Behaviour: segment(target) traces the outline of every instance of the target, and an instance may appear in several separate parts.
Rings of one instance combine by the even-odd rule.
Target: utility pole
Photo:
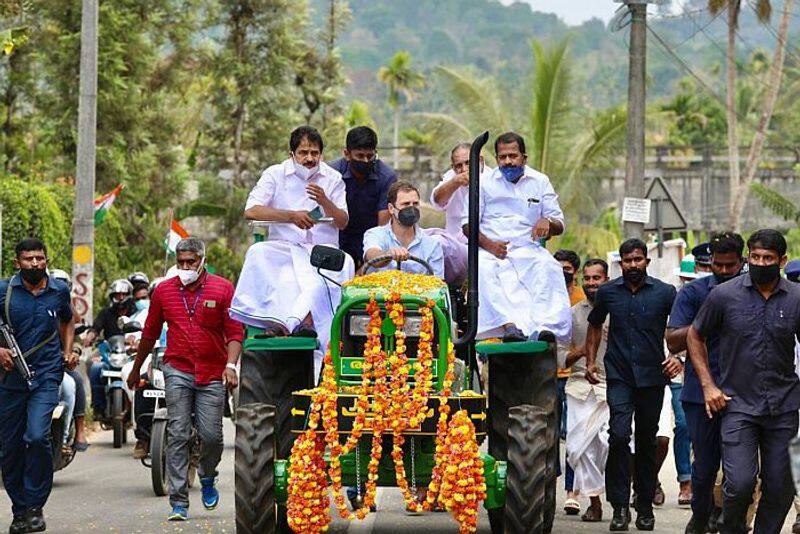
[[[647,27],[646,20],[648,3],[656,3],[652,0],[615,0],[625,4],[628,13],[620,12],[623,17],[630,13],[629,71],[627,130],[627,149],[625,183],[625,197],[644,198],[646,88],[645,84],[646,70],[646,43]],[[636,237],[642,238],[644,225],[638,222],[624,221],[624,238]],[[624,27],[620,19],[617,23],[617,29]]]
[[[76,320],[84,320],[90,324],[92,320],[93,279],[94,259],[94,216],[96,129],[98,34],[98,0],[82,0],[80,67],[80,90],[79,97],[75,200],[73,227],[73,307],[78,316]]]

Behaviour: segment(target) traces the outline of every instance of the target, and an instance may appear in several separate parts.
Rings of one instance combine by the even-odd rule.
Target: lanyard
[[[198,290],[195,299],[190,309],[189,304],[187,299],[185,287],[181,286],[180,289],[180,293],[185,310],[190,320],[195,316],[197,304],[201,299],[205,284],[205,282],[203,282]]]

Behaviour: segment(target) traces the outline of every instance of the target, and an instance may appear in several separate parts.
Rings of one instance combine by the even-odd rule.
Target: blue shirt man
[[[719,514],[720,510],[714,510],[713,491],[721,461],[721,418],[718,414],[709,419],[706,413],[702,387],[690,359],[686,360],[681,400],[694,453],[692,468],[692,516],[686,531],[699,533],[704,530],[712,514]],[[670,351],[677,354],[686,350],[686,338],[688,330],[708,296],[715,288],[737,276],[741,270],[743,263],[742,257],[744,242],[740,234],[724,233],[715,237],[710,244],[704,244],[693,249],[696,258],[708,252],[708,263],[712,275],[697,279],[685,286],[678,294],[673,305],[668,324],[667,343]],[[720,381],[720,366],[719,331],[713,331],[706,339],[708,354],[708,365],[715,382]]]
[[[401,260],[400,270],[420,274],[431,274],[444,279],[444,261],[443,250],[439,241],[421,231],[418,225],[420,216],[419,205],[420,199],[418,190],[410,183],[401,181],[393,184],[388,193],[391,218],[389,224],[368,230],[364,237],[364,260],[369,261],[382,256],[391,256],[391,262],[384,262],[376,268],[391,269],[396,268],[396,262]],[[409,259],[411,255],[428,263],[434,273],[430,273],[424,265]]]
[[[377,158],[377,134],[369,127],[361,126],[352,129],[347,133],[344,157],[330,163],[331,167],[342,174],[346,190],[346,200],[349,216],[348,224],[339,234],[339,248],[351,255],[358,267],[363,257],[363,235],[368,229],[385,224],[389,221],[387,193],[389,188],[396,180],[396,175],[393,169]]]
[[[64,284],[46,275],[47,258],[44,244],[39,239],[24,239],[16,247],[15,267],[20,271],[9,280],[0,281],[0,307],[4,319],[12,328],[19,347],[35,377],[29,386],[13,366],[10,349],[0,349],[0,363],[6,372],[0,382],[0,466],[2,470],[4,487],[12,503],[13,520],[9,532],[14,533],[40,531],[46,529],[42,509],[51,491],[53,473],[50,434],[51,417],[59,399],[59,387],[62,380],[65,360],[71,369],[77,364],[77,358],[67,348],[72,346],[74,327],[68,287]]]

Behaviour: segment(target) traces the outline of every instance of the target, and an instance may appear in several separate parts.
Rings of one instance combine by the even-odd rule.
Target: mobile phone
[[[319,221],[323,216],[322,209],[318,206],[312,210],[308,212],[309,217],[315,221]]]

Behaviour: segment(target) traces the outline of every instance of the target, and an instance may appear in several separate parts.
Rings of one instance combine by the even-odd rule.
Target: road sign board
[[[649,222],[645,223],[644,230],[684,230],[687,226],[686,220],[666,185],[660,177],[654,177],[650,184],[645,197],[651,200],[651,208]]]
[[[622,217],[622,222],[630,222],[647,224],[650,220],[651,210],[651,200],[646,198],[625,197],[623,202]]]

